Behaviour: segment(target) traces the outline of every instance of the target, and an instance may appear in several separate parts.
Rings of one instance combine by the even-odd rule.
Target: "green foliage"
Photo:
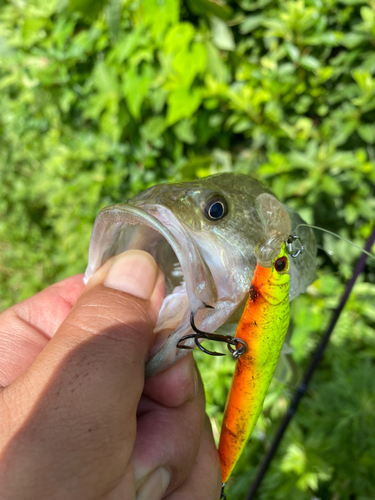
[[[176,0],[15,0],[0,3],[0,310],[59,279],[84,270],[91,228],[96,214],[105,205],[124,200],[153,184],[169,180],[185,180],[223,171],[250,173],[265,181],[280,198],[298,210],[307,221],[328,228],[362,246],[375,218],[375,5],[373,0],[292,0],[246,0],[225,2],[190,0],[181,4]],[[375,474],[374,327],[375,274],[369,265],[362,282],[358,284],[334,334],[326,356],[261,488],[260,498],[277,500],[292,495],[294,499],[373,499]],[[273,381],[261,419],[229,485],[229,499],[242,499],[288,403],[292,390],[319,339],[359,253],[344,242],[317,233],[318,244],[329,253],[319,253],[318,280],[292,304],[293,321],[292,354],[288,356],[292,374],[286,382]],[[233,365],[230,359],[216,360],[198,356],[206,387],[209,413],[217,435]]]

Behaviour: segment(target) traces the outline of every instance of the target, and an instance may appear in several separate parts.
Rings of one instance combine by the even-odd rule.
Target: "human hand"
[[[154,340],[153,331],[164,294],[164,277],[150,254],[131,250],[105,263],[84,287],[81,275],[71,277],[50,287],[4,312],[0,318],[0,500],[94,500],[157,500],[164,498],[171,500],[217,500],[220,495],[220,466],[209,423],[205,417],[203,388],[191,354],[160,374],[144,381],[144,366]]]

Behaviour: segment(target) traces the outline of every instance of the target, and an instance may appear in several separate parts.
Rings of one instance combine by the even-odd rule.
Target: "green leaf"
[[[121,0],[109,0],[104,10],[105,16],[109,31],[111,37],[116,38],[119,36],[120,32],[121,19],[122,7]]]
[[[241,23],[240,28],[240,32],[243,34],[247,34],[251,32],[255,29],[262,25],[264,18],[262,15],[253,15],[245,18],[245,20]]]
[[[360,10],[361,16],[365,22],[372,26],[375,24],[375,14],[374,10],[369,7],[362,6]]]
[[[242,9],[249,11],[251,11],[261,9],[265,7],[273,1],[271,0],[241,0],[239,3]]]
[[[182,120],[174,126],[174,131],[179,140],[188,144],[194,144],[196,141],[196,136],[195,136],[191,122],[189,120],[185,119],[186,120]]]
[[[188,87],[191,85],[194,79],[199,73],[203,72],[206,67],[207,56],[205,46],[200,43],[194,43],[185,51],[182,50],[175,55],[173,62],[173,67],[178,74],[179,84]]]
[[[292,61],[295,62],[297,61],[300,55],[300,51],[299,50],[294,44],[289,42],[285,44],[285,48],[287,52],[287,53]]]
[[[106,4],[107,4],[108,0],[69,0],[69,9],[73,11],[79,11],[87,17],[91,19],[95,19],[103,9]]]
[[[190,118],[199,106],[202,100],[202,94],[200,89],[196,88],[192,90],[185,88],[180,88],[170,93],[167,100],[168,104],[167,121],[169,125],[173,124],[183,118]]]
[[[342,187],[341,187],[339,182],[334,178],[333,177],[325,176],[322,180],[321,185],[321,189],[326,193],[333,196],[341,196],[343,191]]]
[[[374,80],[369,72],[361,69],[357,69],[352,72],[352,75],[355,80],[361,89],[361,90],[365,91],[372,88],[375,88],[375,85]]]
[[[140,4],[139,13],[144,24],[150,27],[153,36],[157,38],[164,33],[169,26],[177,23],[179,16],[179,4],[178,0],[142,0]]]
[[[156,139],[162,135],[166,129],[166,125],[164,117],[159,116],[157,117],[152,117],[143,125],[141,129],[143,137],[148,141],[152,141]]]
[[[135,119],[140,119],[141,113],[141,106],[148,93],[152,80],[152,71],[149,66],[145,66],[141,74],[139,74],[137,68],[133,67],[128,70],[124,76],[123,91],[129,110]]]
[[[312,70],[315,71],[319,69],[320,65],[319,60],[314,57],[309,55],[305,55],[300,58],[299,63],[301,66],[308,70]]]
[[[282,460],[281,469],[286,472],[294,472],[297,474],[302,474],[305,469],[307,459],[306,456],[305,451],[302,446],[295,444],[291,444],[289,447],[287,452]]]
[[[220,0],[188,0],[188,4],[190,8],[195,14],[199,14],[212,15],[217,17],[223,20],[228,20],[233,14],[232,8],[227,5],[227,4]]]
[[[358,127],[358,133],[362,139],[368,143],[373,144],[375,143],[375,125],[365,124],[363,124]]]
[[[216,81],[221,82],[226,82],[230,79],[230,74],[224,60],[219,51],[211,42],[207,41],[205,44],[207,57],[207,71],[212,74]]]
[[[222,50],[226,50],[231,51],[235,50],[235,43],[232,31],[230,29],[225,22],[214,16],[211,17],[212,35],[212,41],[214,45],[218,48]]]
[[[366,38],[366,36],[362,34],[358,33],[345,33],[343,36],[341,43],[348,49],[352,49],[356,47],[362,43]]]
[[[193,25],[189,23],[185,22],[180,23],[176,24],[169,29],[166,35],[164,42],[164,47],[166,52],[170,52],[177,53],[180,51],[188,51],[190,42],[193,40],[195,33]]]

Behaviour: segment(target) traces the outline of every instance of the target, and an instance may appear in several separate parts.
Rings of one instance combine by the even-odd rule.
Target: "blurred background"
[[[106,205],[124,201],[157,182],[188,180],[224,171],[235,171],[253,175],[267,184],[282,201],[297,209],[307,222],[329,229],[363,247],[375,218],[375,0],[245,0],[224,2],[220,0],[13,0],[0,2],[0,310],[71,274],[85,271],[90,233],[97,212]],[[366,500],[375,499],[375,274],[373,261],[358,281],[310,387],[282,443],[259,492],[259,500]],[[243,499],[278,426],[292,394],[342,292],[359,252],[344,242],[316,232],[319,249],[316,281],[292,303],[292,335],[289,341],[290,353],[283,357],[273,381],[258,426],[228,485],[228,500]],[[217,438],[233,367],[233,360],[197,356],[206,387],[207,409]]]

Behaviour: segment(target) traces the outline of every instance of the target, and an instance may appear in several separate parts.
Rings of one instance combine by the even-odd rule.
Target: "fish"
[[[236,324],[241,314],[257,261],[255,250],[259,242],[266,240],[269,235],[262,214],[256,206],[256,200],[261,195],[271,196],[288,214],[291,231],[304,221],[292,208],[281,204],[266,186],[253,177],[238,173],[222,173],[188,182],[160,184],[151,187],[124,203],[119,203],[102,209],[96,217],[89,245],[89,258],[84,280],[86,284],[97,269],[109,258],[130,249],[141,249],[151,254],[165,274],[165,295],[155,329],[155,342],[146,364],[145,375],[149,377],[169,367],[189,351],[176,347],[180,339],[192,332],[190,318],[193,313],[195,325],[207,332],[220,331],[221,325]],[[299,233],[305,249],[302,255],[290,264],[290,277],[289,300],[304,292],[315,276],[316,260],[316,246],[313,233],[309,227],[301,227]],[[188,340],[185,345],[194,346],[194,340]]]
[[[230,390],[225,407],[218,449],[221,463],[222,478],[223,488],[231,474],[245,446],[253,431],[261,412],[266,394],[274,373],[288,328],[290,320],[289,291],[289,257],[286,250],[285,243],[281,243],[281,250],[268,268],[257,263],[251,284],[247,301],[241,318],[237,326],[235,337],[244,341],[247,346],[247,350],[237,361]]]

